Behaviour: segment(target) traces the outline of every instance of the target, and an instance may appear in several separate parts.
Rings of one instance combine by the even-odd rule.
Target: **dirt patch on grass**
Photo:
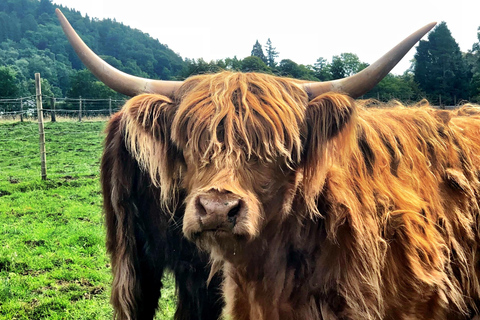
[[[32,301],[30,308],[31,308],[28,313],[30,319],[47,319],[51,315],[53,311],[64,311],[68,306],[68,302],[60,300],[55,300],[49,301],[45,303],[41,303],[37,301]]]
[[[46,242],[44,241],[46,240],[27,240],[23,242],[28,246],[32,248],[42,246],[44,246]]]
[[[19,273],[24,276],[29,276],[36,277],[40,275],[44,274],[50,270],[35,270],[29,269]]]
[[[16,178],[10,177],[8,178],[10,179],[8,179],[11,184],[16,184],[20,183],[20,180]]]
[[[10,272],[21,273],[28,269],[28,265],[26,263],[22,262],[16,262],[11,259],[4,257],[5,258],[0,258],[0,270],[7,272]]]
[[[11,195],[11,192],[4,190],[0,190],[0,197],[5,196]]]
[[[102,294],[107,289],[102,285],[95,285],[91,283],[88,279],[82,278],[81,279],[72,281],[58,280],[56,282],[56,286],[58,286],[57,290],[61,292],[69,292],[71,295],[69,300],[74,302],[83,299],[91,300],[94,296]]]

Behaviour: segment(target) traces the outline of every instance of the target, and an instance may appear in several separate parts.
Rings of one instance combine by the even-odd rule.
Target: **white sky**
[[[345,0],[341,1],[311,0],[239,0],[235,1],[227,0],[136,0],[132,1],[112,0],[55,0],[51,2],[76,10],[93,18],[111,18],[149,34],[185,58],[203,58],[207,61],[236,56],[240,59],[249,56],[256,39],[264,46],[269,37],[273,45],[280,54],[277,60],[289,59],[301,64],[314,64],[318,57],[322,57],[330,61],[333,55],[348,52],[357,54],[362,62],[372,63],[411,33],[432,21],[445,21],[453,36],[463,52],[470,50],[474,42],[478,41],[477,30],[480,25],[480,0]],[[413,48],[392,72],[401,75],[409,66],[415,52]]]

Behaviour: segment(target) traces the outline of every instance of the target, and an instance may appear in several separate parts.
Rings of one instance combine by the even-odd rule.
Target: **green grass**
[[[99,166],[105,121],[77,122],[45,123],[47,162],[47,181],[41,180],[38,138],[38,125],[33,122],[21,122],[0,123],[0,319],[112,319],[112,310],[109,301],[111,274],[108,256],[105,251],[105,233],[102,214],[102,201],[99,182]],[[167,276],[157,319],[172,319],[175,308],[174,286],[172,278]]]

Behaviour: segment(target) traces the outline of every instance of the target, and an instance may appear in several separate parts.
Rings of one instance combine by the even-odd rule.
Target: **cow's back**
[[[417,319],[465,319],[463,314],[475,315],[480,295],[479,272],[479,211],[480,189],[479,177],[480,169],[480,109],[467,106],[454,111],[437,110],[429,107],[411,108],[359,108],[356,141],[350,155],[333,166],[326,183],[326,197],[331,209],[328,213],[327,228],[336,239],[342,239],[340,226],[346,222],[354,237],[339,246],[354,248],[357,259],[346,268],[352,275],[362,269],[370,283],[378,281],[380,288],[372,289],[359,289],[358,296],[369,294],[381,296],[378,313],[385,315],[385,319],[404,319],[408,314]],[[355,283],[345,283],[351,288]]]

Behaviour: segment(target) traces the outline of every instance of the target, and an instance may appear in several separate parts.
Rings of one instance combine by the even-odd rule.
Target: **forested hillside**
[[[1,97],[11,97],[27,94],[31,89],[29,85],[35,72],[40,72],[44,81],[48,81],[51,90],[57,97],[77,93],[71,91],[73,81],[77,78],[84,78],[90,76],[77,72],[84,67],[70,46],[62,30],[54,13],[56,6],[48,0],[1,0],[0,5],[0,65],[9,69],[0,69],[1,74],[13,71],[15,80],[19,84],[17,92],[0,92]],[[132,74],[160,79],[172,79],[180,72],[184,64],[183,59],[170,49],[148,35],[140,31],[108,19],[101,21],[82,16],[79,12],[65,8],[61,8],[66,17],[88,45],[112,65],[124,71]]]
[[[314,81],[324,81],[345,77],[360,71],[368,65],[360,60],[355,53],[343,53],[327,59],[319,54],[317,61],[311,65],[302,65],[288,59],[276,61],[279,55],[269,38],[263,47],[258,41],[254,44],[249,57],[229,57],[216,61],[205,61],[200,57],[194,60],[183,59],[159,41],[140,31],[109,19],[101,20],[84,17],[77,11],[61,7],[62,11],[87,44],[111,65],[128,73],[149,78],[182,80],[193,74],[230,70],[248,72],[254,71]],[[119,96],[98,81],[86,70],[68,43],[54,13],[56,6],[49,0],[0,0],[0,98],[13,98],[32,94],[34,89],[33,82],[34,73],[39,72],[43,77],[42,89],[45,95],[61,97],[105,98]],[[385,101],[395,99],[406,101],[416,101],[425,98],[438,105],[453,105],[465,100],[480,103],[480,31],[478,40],[468,52],[461,52],[446,23],[442,22],[417,46],[415,58],[411,68],[402,75],[389,75],[365,96]]]

